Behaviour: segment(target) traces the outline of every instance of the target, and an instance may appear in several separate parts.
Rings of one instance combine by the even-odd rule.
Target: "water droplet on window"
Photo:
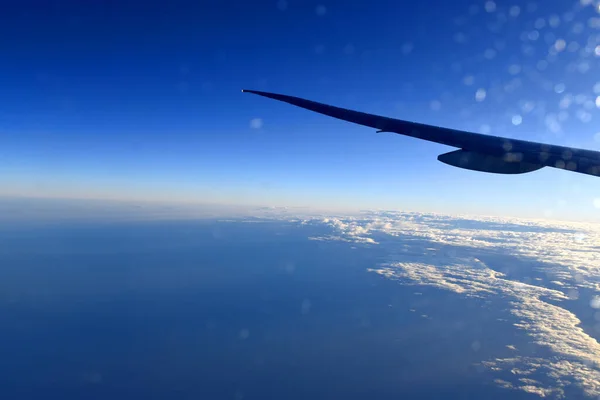
[[[512,121],[513,125],[517,126],[521,124],[522,122],[522,117],[519,115],[515,115],[512,117]]]
[[[245,328],[241,330],[240,329],[239,335],[238,335],[240,339],[244,340],[248,338],[250,334],[249,330]]]
[[[324,16],[327,12],[327,8],[323,5],[318,5],[315,10],[316,15],[319,16]]]
[[[483,134],[490,134],[491,132],[491,127],[489,125],[485,124],[484,124],[480,126],[480,132]]]
[[[434,111],[437,111],[441,109],[441,102],[437,100],[432,100],[430,104],[430,108]]]
[[[475,80],[475,79],[472,75],[468,75],[463,78],[463,82],[466,86],[470,86],[474,84]],[[599,84],[600,86],[600,83]]]
[[[586,61],[579,63],[579,64],[577,68],[579,72],[583,74],[588,72],[590,68],[590,64],[587,62]]]
[[[454,40],[458,43],[465,43],[467,40],[467,38],[465,34],[461,32],[459,32],[454,35]]]
[[[580,22],[578,22],[573,25],[572,30],[573,33],[578,34],[582,33],[584,29],[584,24]]]
[[[496,50],[491,48],[487,48],[484,53],[484,57],[489,60],[493,59],[496,55]]]
[[[584,123],[586,123],[590,122],[592,118],[592,114],[583,110],[578,110],[577,112],[577,116],[580,121]]]
[[[536,65],[536,68],[541,71],[544,71],[548,66],[548,62],[545,60],[539,60]]]
[[[597,96],[595,100],[595,104],[597,108],[600,108],[600,96]]]
[[[554,43],[554,47],[558,52],[562,52],[566,47],[566,41],[563,39],[559,39]]]
[[[485,100],[487,93],[485,89],[481,88],[480,88],[476,91],[475,96],[476,101],[481,102]]]
[[[569,52],[576,52],[580,47],[579,43],[575,41],[571,41],[568,46],[567,49]]]
[[[312,305],[311,304],[310,300],[306,299],[302,301],[301,308],[301,313],[306,315],[307,314],[309,313]]]
[[[535,22],[534,24],[535,28],[539,30],[544,28],[546,24],[545,20],[542,18],[538,18]]]
[[[253,129],[260,129],[263,125],[263,120],[260,118],[255,118],[250,121],[250,127]]]
[[[556,15],[553,15],[549,18],[548,23],[551,26],[549,27],[555,28],[559,26],[560,24],[560,17]]]
[[[564,92],[566,88],[566,87],[564,83],[559,83],[554,86],[554,91],[559,94]]]
[[[288,4],[287,0],[279,0],[277,3],[277,8],[281,11],[285,11],[287,9],[288,5]]]
[[[521,66],[517,64],[513,64],[509,66],[508,70],[509,74],[514,75],[515,75],[519,74],[521,70]]]
[[[510,7],[509,11],[509,15],[512,17],[516,17],[520,15],[521,10],[519,6],[513,5],[515,6]]]
[[[401,48],[402,53],[405,55],[407,55],[411,53],[414,47],[412,43],[404,43]]]
[[[531,31],[530,31],[527,36],[528,36],[529,40],[534,41],[536,41],[539,37],[540,36],[539,31],[535,30]]]
[[[497,7],[495,2],[491,0],[489,0],[485,2],[484,7],[486,11],[486,12],[491,13],[495,12]]]

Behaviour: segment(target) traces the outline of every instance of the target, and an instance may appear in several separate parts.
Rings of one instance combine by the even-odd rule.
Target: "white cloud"
[[[578,387],[588,395],[600,396],[600,344],[580,327],[580,319],[565,307],[565,302],[579,297],[579,290],[591,290],[600,294],[600,226],[591,224],[559,223],[499,218],[451,217],[433,214],[378,212],[359,216],[315,219],[314,223],[324,223],[335,233],[312,239],[319,240],[341,240],[347,242],[386,246],[390,256],[388,261],[371,270],[403,284],[432,286],[466,296],[490,300],[496,298],[507,299],[514,327],[527,333],[535,344],[552,351],[556,356],[544,359],[519,355],[509,359],[486,360],[483,364],[492,371],[510,371],[515,378],[514,382],[496,381],[499,386],[536,394],[540,396],[563,397],[565,387]],[[532,272],[544,277],[520,281],[511,277],[509,271],[503,271],[508,256],[514,268],[534,265]],[[546,379],[543,384],[529,377],[533,373]],[[512,344],[505,345],[520,354]]]

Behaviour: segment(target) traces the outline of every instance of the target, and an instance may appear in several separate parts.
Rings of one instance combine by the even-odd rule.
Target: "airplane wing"
[[[460,149],[438,156],[438,160],[456,167],[483,172],[503,174],[518,174],[531,172],[547,166],[600,177],[600,152],[487,135],[451,129],[402,120],[346,109],[291,96],[251,90],[241,90],[247,92],[284,102],[332,117],[376,129],[380,132],[390,132],[451,146]]]

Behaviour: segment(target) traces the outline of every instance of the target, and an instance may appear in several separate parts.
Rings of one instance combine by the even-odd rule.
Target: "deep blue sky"
[[[598,112],[600,43],[598,6],[561,0],[494,2],[457,0],[421,2],[371,1],[268,1],[112,2],[11,2],[0,15],[1,81],[0,116],[0,188],[3,195],[190,201],[274,205],[307,205],[332,208],[365,207],[594,219],[600,214],[600,191],[597,178],[548,169],[522,176],[496,176],[455,169],[438,162],[435,156],[451,148],[358,127],[240,92],[242,88],[280,92],[385,115],[487,133],[599,149],[600,127]]]

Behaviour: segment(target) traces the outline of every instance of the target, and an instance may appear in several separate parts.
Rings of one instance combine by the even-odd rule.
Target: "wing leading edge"
[[[438,143],[461,149],[461,150],[439,155],[438,160],[456,167],[484,172],[504,174],[514,174],[530,172],[546,167],[558,168],[600,177],[600,152],[500,137],[457,130],[375,115],[333,106],[292,96],[251,90],[242,91],[284,102],[328,116],[376,129],[382,132],[390,132]]]

